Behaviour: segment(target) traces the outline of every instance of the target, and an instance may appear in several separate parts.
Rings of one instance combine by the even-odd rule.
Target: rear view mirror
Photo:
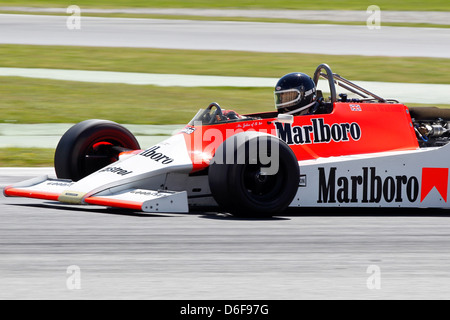
[[[283,123],[287,123],[292,124],[294,121],[294,117],[293,115],[283,114],[279,114],[277,118],[276,122]]]

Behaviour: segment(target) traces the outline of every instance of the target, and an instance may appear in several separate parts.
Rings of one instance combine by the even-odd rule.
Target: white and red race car
[[[72,204],[116,207],[148,212],[188,212],[193,207],[213,206],[218,211],[239,215],[278,215],[289,207],[383,207],[440,208],[449,207],[448,196],[450,141],[449,127],[450,111],[433,107],[410,108],[394,100],[386,100],[333,73],[327,65],[323,64],[316,69],[314,76],[315,85],[321,77],[328,81],[331,97],[322,103],[320,112],[310,115],[295,116],[270,112],[240,115],[222,110],[217,103],[210,104],[208,108],[201,110],[185,128],[164,141],[145,150],[141,149],[136,139],[127,129],[113,122],[98,120],[88,120],[75,125],[62,137],[55,154],[55,168],[58,179],[50,179],[46,176],[30,180],[5,188],[4,195],[12,197],[26,197],[57,201]],[[352,99],[336,92],[336,84],[359,97]]]

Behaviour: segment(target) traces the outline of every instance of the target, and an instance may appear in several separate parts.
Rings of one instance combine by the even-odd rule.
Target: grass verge
[[[180,74],[214,75],[227,76],[280,77],[289,72],[300,71],[311,75],[319,64],[324,63],[329,64],[333,71],[349,79],[356,80],[415,83],[450,83],[450,73],[442,71],[450,69],[450,59],[349,56],[285,53],[266,53],[252,52],[152,49],[55,46],[7,45],[0,45],[0,67],[45,68],[134,72]]]
[[[273,92],[271,88],[193,88],[171,87],[141,86],[117,84],[106,84],[32,79],[8,77],[0,77],[0,122],[25,123],[76,123],[87,119],[98,118],[131,124],[174,124],[187,123],[200,108],[205,108],[210,102],[217,101],[222,107],[234,109],[239,112],[244,113],[273,110]]]
[[[155,8],[212,8],[221,9],[228,8],[251,9],[288,9],[311,10],[365,10],[370,5],[374,4],[371,0],[351,0],[341,1],[323,0],[309,1],[301,0],[297,1],[287,0],[231,0],[221,1],[199,0],[186,1],[182,0],[78,0],[74,3],[80,6],[98,8],[129,8],[133,7],[138,8],[150,7]],[[446,11],[450,10],[450,3],[446,0],[430,0],[426,1],[414,0],[407,1],[397,0],[378,0],[374,3],[384,10],[401,10]],[[68,0],[44,0],[40,1],[20,0],[9,0],[7,1],[0,1],[0,6],[23,6],[46,7],[67,7],[75,2]]]
[[[0,167],[53,167],[54,149],[43,149],[35,148],[37,149],[21,148],[0,148]]]

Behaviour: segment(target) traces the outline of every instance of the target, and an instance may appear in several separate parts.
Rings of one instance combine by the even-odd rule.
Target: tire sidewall
[[[82,161],[88,148],[93,144],[100,141],[117,141],[122,146],[134,150],[140,149],[138,142],[132,133],[122,126],[114,122],[103,120],[88,120],[77,124],[67,131],[60,140],[55,152],[55,168],[58,178],[77,181],[83,178],[87,175]]]
[[[284,142],[273,136],[266,136],[271,141],[270,145],[274,142],[279,148],[278,159],[279,169],[275,175],[275,180],[279,187],[279,192],[268,199],[262,199],[254,196],[246,190],[243,178],[247,164],[221,164],[213,163],[210,167],[209,180],[211,190],[216,201],[224,210],[238,216],[270,216],[285,211],[294,198],[298,190],[299,178],[299,169],[298,162],[291,148]],[[232,150],[228,150],[222,153],[231,152],[237,152],[239,145]]]

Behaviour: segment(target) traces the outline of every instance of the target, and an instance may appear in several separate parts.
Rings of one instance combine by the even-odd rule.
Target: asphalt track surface
[[[189,214],[145,214],[99,207],[77,207],[30,199],[8,198],[0,197],[0,299],[226,299],[447,299],[450,294],[450,214],[441,210],[332,210],[300,209],[269,219],[240,219],[213,212],[193,212]],[[48,169],[0,169],[0,187],[34,176],[53,172]]]
[[[230,50],[269,52],[287,52],[344,55],[395,56],[450,58],[450,29],[389,27],[383,26],[379,29],[370,30],[367,26],[325,25],[303,24],[247,22],[209,21],[174,20],[81,17],[80,29],[70,30],[67,26],[68,16],[22,15],[0,15],[0,44],[57,45],[164,48],[171,49]]]

